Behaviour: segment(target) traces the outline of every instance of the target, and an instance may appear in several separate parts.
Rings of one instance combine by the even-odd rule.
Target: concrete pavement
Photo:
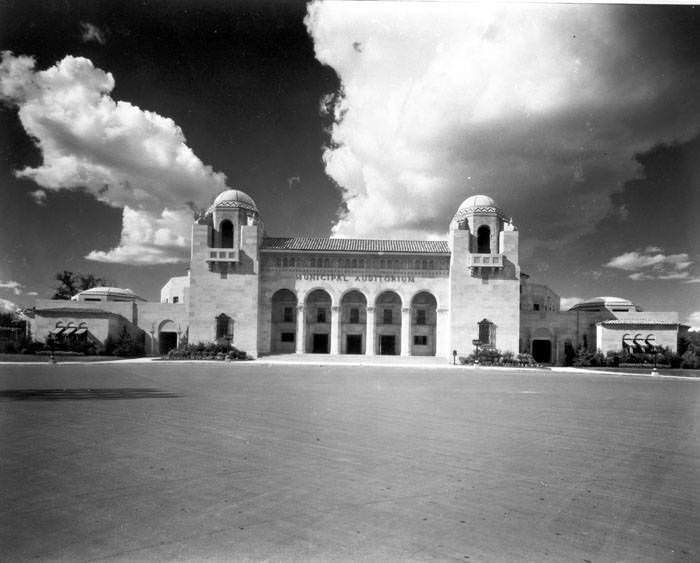
[[[123,561],[198,560],[269,561],[698,561],[700,553],[697,525],[700,514],[700,388],[694,382],[644,378],[529,371],[529,377],[506,370],[465,370],[414,366],[387,370],[380,366],[294,365],[251,362],[201,365],[152,362],[102,365],[4,366],[0,370],[0,558],[4,560]]]

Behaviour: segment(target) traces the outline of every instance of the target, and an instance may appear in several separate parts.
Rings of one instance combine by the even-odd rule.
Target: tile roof
[[[673,321],[657,319],[614,319],[610,320],[600,321],[598,324],[605,326],[612,326],[637,325],[641,326],[650,325],[675,326],[681,323],[677,321]]]
[[[387,240],[365,239],[329,238],[295,237],[266,237],[263,241],[262,250],[318,251],[340,252],[405,253],[446,254],[450,253],[447,241],[411,240]]]

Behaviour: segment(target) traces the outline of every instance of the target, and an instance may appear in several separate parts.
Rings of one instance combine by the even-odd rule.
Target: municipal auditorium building
[[[448,224],[446,240],[388,240],[265,236],[263,222],[254,200],[241,190],[229,189],[218,195],[206,212],[196,218],[192,228],[190,269],[187,275],[170,279],[161,290],[161,303],[147,302],[126,289],[99,287],[82,292],[69,301],[38,299],[31,329],[39,341],[51,334],[56,338],[86,338],[100,342],[125,330],[144,340],[148,353],[161,354],[185,341],[229,343],[253,356],[295,353],[386,355],[435,355],[451,360],[453,351],[465,356],[474,351],[474,341],[510,352],[529,352],[542,363],[563,363],[565,356],[580,346],[604,352],[628,347],[641,351],[657,345],[676,350],[679,325],[677,312],[644,312],[628,300],[605,296],[578,304],[568,311],[559,311],[560,298],[546,286],[532,283],[519,267],[519,230],[490,197],[479,195],[464,200]]]

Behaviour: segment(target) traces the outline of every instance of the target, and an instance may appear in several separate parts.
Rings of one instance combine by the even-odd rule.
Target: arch
[[[306,340],[304,348],[306,352],[315,353],[330,353],[331,345],[331,327],[332,319],[333,299],[330,293],[324,289],[319,288],[309,291],[304,299],[305,327]]]
[[[177,326],[173,320],[169,319],[165,319],[159,323],[157,336],[159,355],[166,355],[170,350],[175,349],[179,346],[179,336]]]
[[[411,301],[410,316],[411,322],[409,340],[411,351],[411,355],[428,356],[434,356],[436,352],[437,300],[431,292],[427,291],[420,291],[414,295]]]
[[[402,306],[403,302],[401,297],[396,291],[390,290],[385,290],[378,294],[375,300],[375,333],[374,352],[380,355],[399,355],[401,351]]]
[[[225,219],[221,221],[219,229],[220,231],[221,242],[220,247],[223,248],[233,248],[234,242],[234,236],[233,223],[229,219]]]
[[[490,227],[486,225],[483,225],[478,228],[477,233],[477,253],[482,254],[486,254],[491,253],[491,231]]]
[[[364,354],[366,347],[366,317],[367,299],[363,292],[356,289],[347,290],[341,297],[340,302],[340,352],[346,354]]]
[[[271,340],[270,347],[271,353],[293,353],[296,347],[297,331],[296,317],[298,300],[296,295],[291,289],[283,288],[276,291],[271,298]]]

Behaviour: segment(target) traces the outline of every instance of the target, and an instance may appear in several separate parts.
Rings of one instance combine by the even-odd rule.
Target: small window
[[[349,323],[356,324],[360,322],[359,317],[359,309],[357,308],[351,308],[350,311],[350,319]]]
[[[317,323],[326,323],[326,309],[320,307],[317,311]]]
[[[282,332],[281,335],[281,342],[287,342],[287,343],[296,341],[295,340],[295,333],[291,332]]]
[[[284,307],[283,314],[283,322],[294,322],[294,316],[293,307]]]
[[[383,324],[392,324],[393,318],[393,313],[392,309],[384,309],[383,312]]]
[[[310,258],[310,265],[312,268],[316,267],[316,261],[314,257]]]
[[[220,315],[216,317],[216,338],[219,339],[225,338],[230,340],[232,337],[232,320],[229,316],[224,314],[220,314]]]
[[[424,346],[428,344],[428,337],[425,335],[414,335],[414,345],[420,346]]]
[[[179,302],[179,298],[178,296],[174,296],[172,299],[172,303],[177,303]]]
[[[539,311],[540,309],[540,304],[536,303],[533,306],[533,310],[535,311]]]
[[[493,343],[492,332],[493,327],[493,323],[492,323],[486,319],[484,319],[478,323],[478,328],[479,340],[482,344],[487,345]]]
[[[416,312],[416,324],[419,325],[425,325],[426,323],[426,310],[424,309],[418,309]]]

